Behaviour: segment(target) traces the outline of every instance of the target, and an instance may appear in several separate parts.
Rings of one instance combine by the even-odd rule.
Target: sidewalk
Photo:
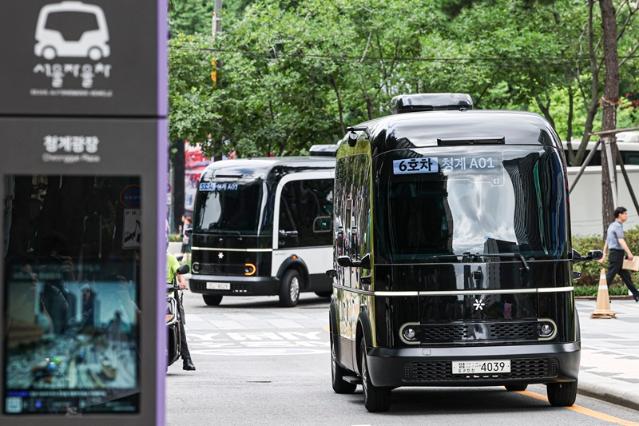
[[[591,319],[590,316],[595,307],[595,300],[579,300],[576,302],[580,319],[582,343],[581,368],[579,378],[579,393],[580,393],[639,410],[639,304],[631,300],[612,300],[611,309],[617,313],[617,319]]]

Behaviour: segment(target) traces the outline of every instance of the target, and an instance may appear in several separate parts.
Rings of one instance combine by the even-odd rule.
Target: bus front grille
[[[417,340],[423,344],[440,343],[471,342],[492,341],[538,341],[538,321],[509,321],[507,322],[484,322],[452,324],[424,324],[414,326],[417,333]]]
[[[213,275],[238,275],[240,276],[245,275],[246,268],[245,264],[221,264],[201,263],[197,272],[198,274]]]
[[[499,379],[522,380],[534,380],[555,378],[558,373],[558,361],[554,358],[523,358],[521,359],[511,359],[511,373],[476,375],[452,374],[452,361],[410,362],[405,364],[404,369],[404,381],[417,383],[477,380],[477,381]]]

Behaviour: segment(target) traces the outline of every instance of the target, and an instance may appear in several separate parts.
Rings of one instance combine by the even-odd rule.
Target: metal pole
[[[612,142],[610,136],[603,137],[604,141],[603,143],[606,151],[606,156],[608,160],[608,171],[610,180],[613,203],[613,205],[616,209],[617,205],[617,194],[616,169],[614,161],[614,157],[612,155]],[[614,134],[612,137],[614,138]]]
[[[212,17],[212,36],[213,42],[215,42],[217,33],[221,32],[221,18],[222,0],[214,0],[214,11]]]
[[[599,139],[584,161],[574,181],[569,189],[569,194],[572,192],[583,173],[592,160],[601,142],[601,139]]]

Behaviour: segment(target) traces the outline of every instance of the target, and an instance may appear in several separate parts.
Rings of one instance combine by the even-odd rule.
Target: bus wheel
[[[211,306],[216,306],[220,305],[221,302],[223,297],[222,295],[203,295],[203,299],[206,305]]]
[[[282,279],[281,284],[279,298],[280,304],[281,306],[290,307],[297,305],[299,299],[301,288],[302,279],[298,271],[294,269],[288,269],[285,273]]]
[[[507,391],[522,391],[526,390],[527,386],[527,384],[506,384],[505,387]]]
[[[332,333],[331,334],[331,365],[332,383],[332,387],[335,393],[340,394],[351,394],[355,392],[356,388],[356,384],[349,383],[343,380],[343,376],[348,375],[348,371],[339,365],[336,358],[336,353],[334,345]]]
[[[330,291],[315,292],[316,295],[322,298],[330,298],[332,294],[332,290]]]
[[[547,385],[547,396],[551,405],[557,407],[563,407],[572,406],[576,400],[577,390],[577,381],[573,382],[565,383],[552,383]]]
[[[361,356],[362,382],[364,397],[364,402],[366,409],[370,412],[381,412],[389,410],[391,401],[391,390],[388,388],[375,387],[371,382],[366,359],[366,345],[363,338],[361,341]]]

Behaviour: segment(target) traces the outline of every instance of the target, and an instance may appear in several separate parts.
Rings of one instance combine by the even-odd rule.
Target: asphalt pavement
[[[606,424],[639,425],[639,410],[580,394],[573,408],[553,408],[547,403],[544,386],[535,385],[522,392],[510,393],[499,387],[477,388],[400,388],[392,391],[393,405],[388,413],[371,414],[366,411],[360,389],[354,395],[336,395],[330,386],[330,349],[328,341],[327,300],[305,293],[300,304],[293,308],[280,308],[275,297],[226,297],[219,307],[206,307],[200,296],[186,292],[184,301],[187,314],[187,333],[197,372],[184,372],[179,362],[169,368],[167,380],[167,420],[169,425],[213,425],[312,424],[323,425],[450,424],[512,425],[565,424],[595,425]],[[623,390],[630,395],[639,395],[639,338],[634,330],[639,322],[639,304],[614,301],[613,307],[619,314],[617,320],[589,320],[595,301],[579,301],[583,346],[580,386],[591,386],[588,391],[602,396],[604,385]]]

